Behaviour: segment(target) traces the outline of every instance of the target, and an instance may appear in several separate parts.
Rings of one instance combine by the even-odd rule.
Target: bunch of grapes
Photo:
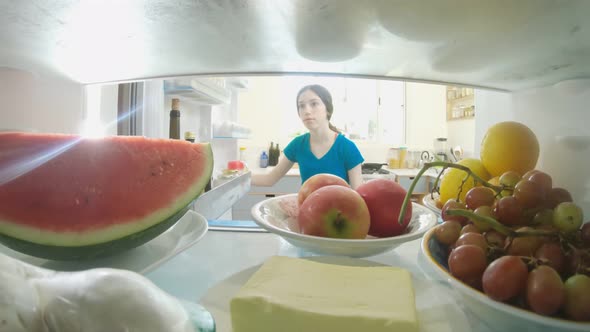
[[[577,321],[590,321],[590,222],[584,223],[582,209],[573,202],[571,194],[565,189],[553,186],[551,175],[535,169],[522,176],[515,172],[507,172],[500,176],[498,186],[488,183],[472,188],[466,193],[464,202],[454,199],[448,200],[441,209],[443,223],[437,226],[434,233],[437,240],[448,247],[448,265],[450,273],[459,280],[484,293],[492,299],[527,309],[542,315],[559,317]]]

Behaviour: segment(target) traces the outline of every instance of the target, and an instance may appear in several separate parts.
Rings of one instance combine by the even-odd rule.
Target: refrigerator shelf
[[[217,219],[227,211],[230,210],[235,203],[250,190],[251,182],[251,172],[247,172],[236,177],[222,182],[217,180],[212,181],[213,185],[212,189],[204,193],[194,201],[192,209],[203,216],[208,220],[212,220]]]

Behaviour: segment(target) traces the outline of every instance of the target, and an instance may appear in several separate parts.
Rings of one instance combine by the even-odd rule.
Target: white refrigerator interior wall
[[[80,132],[82,119],[84,118],[84,86],[64,79],[40,77],[34,74],[24,71],[5,68],[0,68],[0,100],[4,108],[0,125],[1,129],[14,129],[41,132],[56,132],[76,134]]]
[[[590,101],[590,79],[573,86],[560,85],[509,94],[486,91],[481,91],[476,95],[478,111],[476,119],[476,141],[480,141],[488,127],[498,122],[511,120],[524,123],[534,131],[539,141],[541,151],[537,168],[546,172],[552,176],[554,187],[564,187],[570,191],[576,203],[580,205],[584,211],[587,219],[590,212],[590,138],[588,127],[590,120],[590,113],[587,108]],[[578,148],[573,148],[560,142],[558,138],[566,136],[582,138],[586,143]]]

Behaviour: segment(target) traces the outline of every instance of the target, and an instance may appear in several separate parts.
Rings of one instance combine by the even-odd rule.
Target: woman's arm
[[[290,160],[283,154],[282,154],[279,159],[278,163],[269,173],[265,174],[253,174],[251,178],[251,184],[257,186],[272,186],[288,172],[295,163]]]
[[[358,165],[354,167],[348,171],[348,176],[350,184],[353,189],[357,189],[362,183],[362,166],[363,165],[359,164]]]

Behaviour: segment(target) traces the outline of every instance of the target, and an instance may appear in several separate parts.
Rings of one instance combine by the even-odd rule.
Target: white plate
[[[442,280],[448,283],[462,301],[462,305],[470,310],[481,322],[498,331],[514,331],[543,332],[547,331],[574,332],[590,331],[590,322],[580,322],[544,316],[510,305],[490,299],[487,295],[468,286],[451,275],[446,268],[447,249],[437,241],[433,235],[435,230],[430,230],[423,238],[421,244],[421,251],[419,257],[419,266],[423,267],[425,274],[436,280]]]
[[[447,289],[439,284],[431,282],[413,275],[413,281],[420,332],[436,332],[467,331],[471,330],[467,317],[460,309]],[[209,289],[200,302],[213,316],[216,322],[217,332],[231,332],[231,319],[229,309],[229,301],[261,265],[258,265],[235,274],[220,282]],[[322,256],[304,258],[312,260],[333,264],[355,266],[378,266],[383,264],[365,260],[344,257]]]
[[[436,192],[432,194],[428,193],[429,194],[424,195],[422,201],[424,205],[425,206],[434,212],[438,215],[442,214],[441,213],[441,209],[437,206],[437,200],[439,196]]]
[[[333,255],[355,257],[365,257],[379,254],[391,250],[405,242],[419,238],[429,229],[437,223],[437,217],[433,212],[421,205],[412,202],[412,217],[408,227],[408,232],[398,236],[383,238],[369,237],[365,239],[338,239],[306,235],[298,232],[297,220],[293,211],[296,206],[297,194],[290,194],[268,199],[258,203],[251,210],[255,221],[259,226],[282,237],[288,242],[295,246],[314,253],[324,255]]]
[[[138,247],[119,254],[99,259],[80,261],[55,261],[26,255],[12,250],[4,246],[0,245],[0,252],[33,265],[59,271],[76,271],[99,267],[106,267],[130,270],[136,272],[144,274],[154,269],[163,263],[191,246],[200,240],[206,233],[208,228],[207,221],[202,215],[190,210],[172,226],[168,230],[152,240]]]

